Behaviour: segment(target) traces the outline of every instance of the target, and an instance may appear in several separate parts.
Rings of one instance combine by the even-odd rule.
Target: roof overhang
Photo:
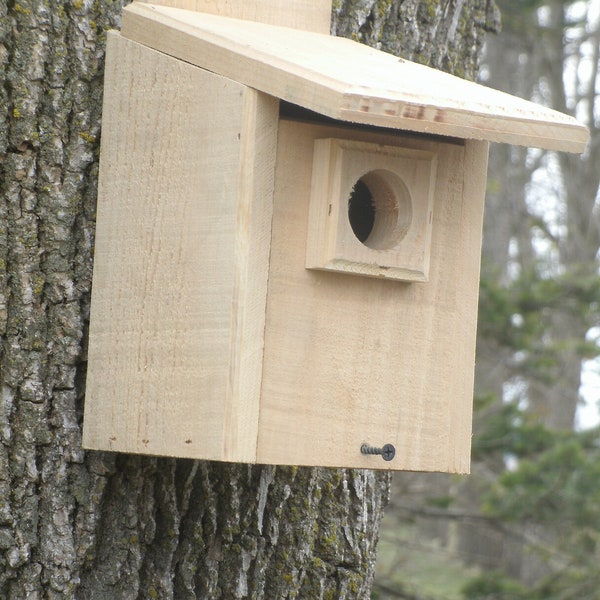
[[[470,139],[486,140],[579,153],[583,152],[589,137],[588,129],[572,117],[545,107],[422,65],[416,64],[345,38],[145,3],[133,3],[124,9],[121,35],[127,38],[286,101],[338,120],[404,130]]]

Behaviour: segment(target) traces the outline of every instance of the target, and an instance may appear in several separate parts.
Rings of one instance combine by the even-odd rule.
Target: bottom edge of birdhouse
[[[142,456],[170,458],[229,463],[239,463],[259,466],[266,465],[294,468],[314,468],[383,470],[394,471],[417,472],[433,472],[470,475],[470,462],[458,464],[434,465],[413,465],[398,463],[394,464],[390,461],[386,461],[381,455],[360,454],[355,461],[339,461],[325,460],[320,462],[306,463],[300,461],[266,460],[263,456],[260,461],[245,457],[227,458],[223,456],[208,452],[179,451],[166,449],[162,450],[154,449],[149,447],[137,448],[125,445],[119,445],[116,440],[111,440],[106,444],[90,441],[84,439],[82,446],[84,450],[92,452],[110,452]]]

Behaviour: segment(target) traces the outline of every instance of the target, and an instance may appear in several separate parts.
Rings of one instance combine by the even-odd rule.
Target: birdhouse
[[[488,142],[506,142],[582,153],[588,133],[571,117],[329,34],[329,7],[313,2],[292,2],[293,8],[310,4],[301,19],[287,6],[244,14],[213,14],[139,2],[124,8],[121,31],[108,36],[84,433],[84,447],[123,452],[254,463],[461,472],[469,471],[477,305]],[[193,5],[217,13],[220,3],[197,1]]]

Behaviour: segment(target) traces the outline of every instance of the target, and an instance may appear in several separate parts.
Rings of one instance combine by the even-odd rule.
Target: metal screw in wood
[[[381,455],[385,461],[391,461],[395,456],[395,447],[391,444],[386,444],[381,448],[371,446],[365,443],[361,446],[360,450],[362,454],[367,455]]]

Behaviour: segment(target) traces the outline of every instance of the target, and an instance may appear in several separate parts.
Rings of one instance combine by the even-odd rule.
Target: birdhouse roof
[[[525,100],[395,56],[347,39],[323,34],[144,3],[134,3],[124,9],[121,35],[125,37],[283,100],[332,118],[349,122],[463,138],[485,140],[582,153],[589,137],[587,129],[572,117]]]

